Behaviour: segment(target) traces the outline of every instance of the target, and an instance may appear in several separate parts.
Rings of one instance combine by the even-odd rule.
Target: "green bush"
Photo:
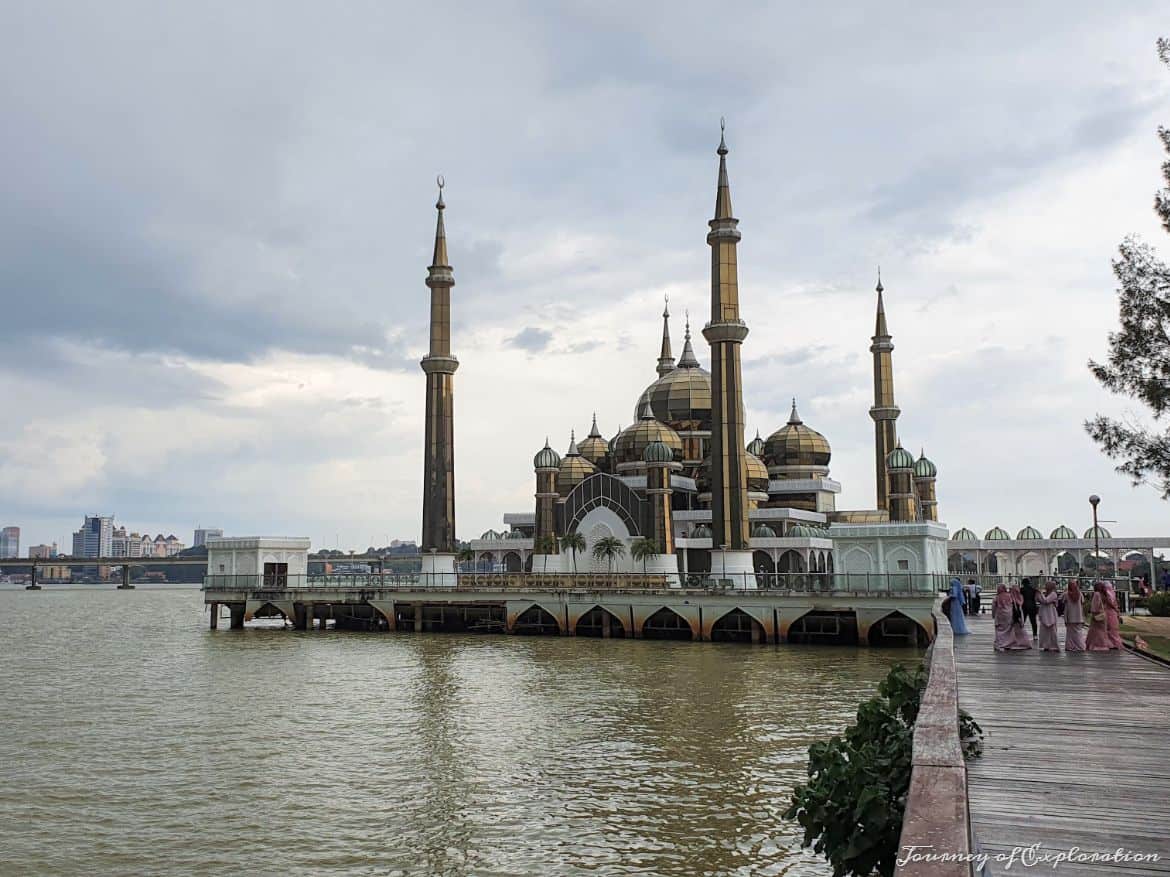
[[[1170,616],[1170,592],[1157,592],[1146,598],[1145,605],[1152,616],[1165,617]]]
[[[813,744],[809,749],[808,784],[797,786],[784,818],[797,821],[804,830],[803,845],[824,856],[833,867],[834,877],[868,877],[874,873],[893,875],[911,773],[913,727],[928,674],[922,665],[912,672],[897,664],[879,686],[879,694],[859,706],[856,723],[848,727],[842,736]],[[967,713],[960,713],[960,734],[966,758],[977,757],[981,749],[981,729]]]

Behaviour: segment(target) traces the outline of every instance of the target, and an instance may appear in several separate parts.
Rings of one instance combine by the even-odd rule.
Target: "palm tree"
[[[586,539],[578,532],[568,533],[561,537],[560,542],[561,550],[571,552],[572,556],[574,574],[577,574],[576,559],[577,553],[585,551],[587,547]]]
[[[557,541],[552,535],[546,534],[536,540],[534,547],[536,553],[543,554],[552,554],[556,551]]]
[[[630,544],[629,549],[631,557],[635,562],[640,561],[643,563],[643,569],[644,577],[647,573],[646,564],[649,557],[658,553],[657,549],[657,545],[654,540],[644,537],[639,537]]]
[[[612,565],[615,558],[623,556],[626,552],[626,547],[623,541],[613,536],[606,536],[598,539],[593,545],[592,554],[595,559],[599,560],[603,559],[607,561],[609,572],[612,573]]]
[[[475,559],[475,552],[469,547],[464,547],[459,550],[456,555],[456,559],[460,564],[465,565],[469,563],[473,563]]]

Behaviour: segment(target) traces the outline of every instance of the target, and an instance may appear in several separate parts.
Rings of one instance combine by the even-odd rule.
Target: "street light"
[[[1098,513],[1098,506],[1100,499],[1099,495],[1094,494],[1089,496],[1089,502],[1092,508],[1093,514],[1094,559],[1094,576],[1100,578],[1099,569],[1099,536]]]

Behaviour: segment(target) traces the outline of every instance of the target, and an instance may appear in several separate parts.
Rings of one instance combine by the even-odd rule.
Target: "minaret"
[[[875,331],[870,349],[873,355],[874,403],[870,410],[870,415],[875,424],[876,505],[879,510],[889,510],[889,478],[886,461],[889,455],[897,445],[896,421],[900,413],[894,398],[892,358],[893,344],[887,325],[883,299],[884,288],[881,281],[879,269],[876,291],[878,295]]]
[[[558,553],[555,510],[558,497],[556,482],[558,471],[562,461],[560,455],[551,449],[547,436],[545,446],[534,456],[534,468],[536,476],[534,546],[534,553],[540,555],[553,555]],[[551,544],[544,545],[545,537],[551,537]],[[534,565],[534,571],[547,571],[543,568],[538,569]],[[540,565],[547,568],[547,562]]]
[[[748,505],[742,397],[740,347],[749,330],[740,318],[737,273],[737,244],[741,238],[737,220],[733,217],[726,163],[727,148],[722,134],[723,124],[721,119],[721,140],[718,148],[719,168],[716,205],[707,240],[711,248],[711,320],[702,331],[711,348],[712,402],[711,471],[713,551],[712,556],[712,575],[722,571],[737,574],[752,572],[748,524]]]
[[[455,542],[453,415],[453,376],[458,366],[458,360],[450,353],[450,290],[454,284],[453,273],[448,261],[443,213],[445,206],[442,195],[444,180],[438,177],[439,197],[437,203],[437,221],[432,262],[425,282],[431,293],[429,354],[421,360],[421,367],[426,375],[426,410],[422,537],[423,573],[435,576],[453,575]],[[436,579],[435,584],[447,584]]]
[[[675,364],[672,352],[669,331],[669,319],[668,298],[664,303],[663,322],[663,331],[660,354],[656,368],[657,374],[661,377],[674,370]]]

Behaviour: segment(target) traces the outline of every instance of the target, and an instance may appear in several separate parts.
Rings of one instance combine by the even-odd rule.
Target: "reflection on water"
[[[793,784],[804,780],[807,745],[842,728],[892,664],[915,659],[912,652],[496,636],[208,631],[198,591],[62,591],[0,592],[0,690],[6,710],[0,749],[0,874],[442,874],[446,875],[701,874],[828,875],[830,868],[799,846],[799,830],[780,819]]]

